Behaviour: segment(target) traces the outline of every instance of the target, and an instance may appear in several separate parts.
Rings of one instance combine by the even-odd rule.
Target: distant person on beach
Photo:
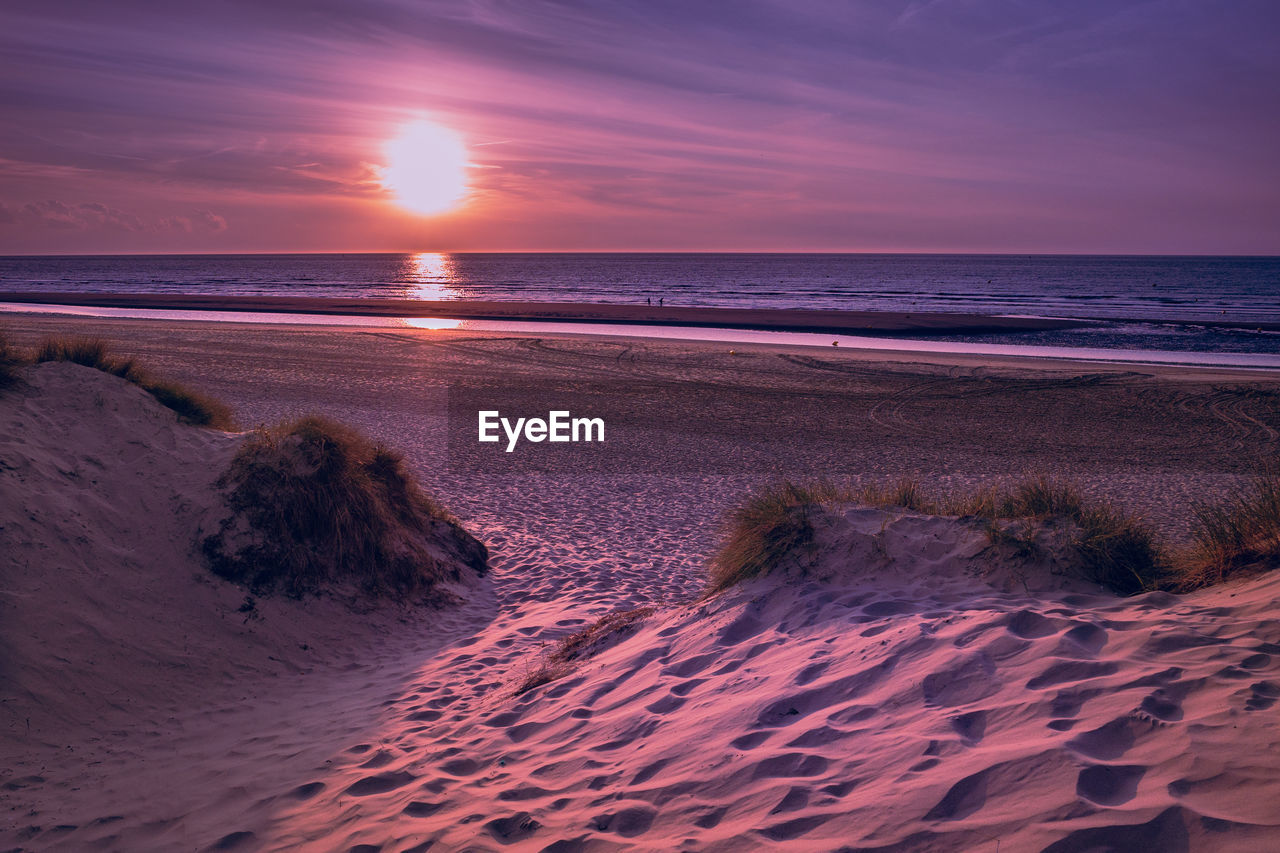
[[[650,297],[646,297],[646,303],[647,305],[651,305],[651,299]]]
[[[660,296],[659,301],[659,306],[662,307],[664,303],[664,298]]]

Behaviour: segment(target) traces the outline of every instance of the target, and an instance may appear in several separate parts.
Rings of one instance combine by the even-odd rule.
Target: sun
[[[400,206],[415,213],[426,215],[443,213],[457,206],[467,192],[467,151],[461,139],[454,131],[424,119],[406,126],[398,137],[387,143],[385,151],[387,163],[382,172],[382,184],[391,191]]]

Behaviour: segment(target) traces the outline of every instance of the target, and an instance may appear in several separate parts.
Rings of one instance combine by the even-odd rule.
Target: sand
[[[1246,372],[853,353],[627,340],[25,317],[7,330],[27,342],[50,330],[103,333],[159,371],[220,394],[251,424],[317,409],[404,447],[417,472],[493,550],[492,588],[440,619],[348,614],[259,599],[264,621],[243,623],[243,591],[201,578],[180,542],[196,518],[205,470],[195,463],[156,470],[102,436],[137,433],[134,423],[54,422],[8,422],[0,458],[31,457],[42,522],[11,514],[2,534],[27,549],[5,563],[5,647],[31,629],[66,638],[46,651],[27,645],[3,708],[38,707],[31,736],[11,715],[0,743],[0,847],[25,849],[600,850],[884,849],[909,850],[1265,849],[1280,843],[1276,815],[1277,582],[1271,578],[1183,597],[1156,594],[1121,600],[1092,591],[998,589],[961,575],[939,585],[941,567],[974,546],[940,522],[902,517],[895,568],[870,580],[833,555],[822,582],[766,581],[696,602],[720,513],[756,481],[818,474],[855,479],[910,474],[957,486],[1038,468],[1071,475],[1091,491],[1128,501],[1176,538],[1191,499],[1231,493],[1254,461],[1275,453],[1280,427],[1275,378]],[[504,464],[450,439],[448,414],[479,394],[513,407],[601,409],[616,427],[601,453]],[[657,611],[565,678],[518,696],[514,687],[564,635],[615,609],[644,606]],[[147,441],[189,461],[228,452],[223,438],[165,423]],[[154,623],[128,626],[106,604],[135,589]],[[128,495],[108,500],[71,475],[77,470]],[[170,664],[186,636],[198,644],[185,669]],[[40,619],[15,622],[15,598]]]

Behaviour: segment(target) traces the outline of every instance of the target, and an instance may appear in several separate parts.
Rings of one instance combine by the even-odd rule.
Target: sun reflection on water
[[[427,300],[455,298],[461,295],[457,286],[457,278],[454,259],[450,255],[443,253],[418,253],[407,258],[403,278],[408,285],[406,297]]]

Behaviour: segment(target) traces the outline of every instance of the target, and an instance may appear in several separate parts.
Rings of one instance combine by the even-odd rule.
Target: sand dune
[[[0,707],[0,850],[748,850],[1263,850],[1280,844],[1277,816],[1280,580],[1265,579],[1179,597],[1159,593],[1124,599],[988,559],[972,530],[936,519],[871,511],[831,522],[819,579],[769,578],[694,602],[719,511],[771,459],[880,474],[942,458],[966,480],[992,465],[992,440],[1030,460],[1033,451],[1157,506],[1236,482],[1224,458],[1275,446],[1270,385],[1248,397],[1195,378],[1077,377],[1082,369],[991,373],[831,358],[814,367],[761,351],[743,359],[700,348],[404,335],[379,349],[368,335],[188,328],[189,351],[164,363],[226,394],[253,424],[321,407],[411,449],[416,467],[492,548],[494,577],[459,606],[424,618],[259,598],[247,619],[244,590],[213,580],[190,555],[221,462],[204,470],[181,460],[230,458],[235,440],[183,426],[129,384],[63,364],[40,367],[31,383],[62,400],[60,414],[41,409],[30,395],[0,399],[0,544],[5,555],[0,611],[4,700]],[[629,399],[640,413],[669,398],[718,407],[666,439],[667,411],[614,434],[633,462],[627,470],[558,469],[512,476],[458,459],[444,467],[423,387],[442,378],[475,382],[494,375],[544,396],[548,388],[637,388]],[[557,680],[518,695],[517,686],[562,639],[614,608],[656,605],[656,611]],[[804,439],[771,439],[751,417],[792,405]],[[163,357],[174,338],[133,323],[131,337]],[[1036,429],[1021,440],[1008,424],[1019,410]],[[1198,403],[1212,390],[1223,412]],[[743,417],[742,436],[723,430]]]
[[[78,849],[91,842],[112,849],[174,849],[169,845],[220,831],[226,817],[209,798],[242,815],[247,791],[267,796],[296,773],[290,763],[334,748],[326,739],[367,721],[367,714],[329,716],[354,691],[348,679],[353,662],[395,658],[409,646],[422,655],[489,618],[493,596],[484,586],[468,590],[469,603],[452,611],[366,606],[332,597],[299,601],[254,596],[213,576],[197,555],[197,541],[225,514],[213,482],[225,468],[243,437],[189,426],[126,380],[71,363],[50,363],[24,370],[25,387],[0,399],[0,693],[0,801],[7,827],[0,835],[8,846]]]
[[[826,581],[803,583],[788,577],[757,581],[706,602],[662,611],[563,679],[517,696],[508,685],[458,683],[456,673],[505,671],[515,680],[531,662],[510,649],[521,628],[494,629],[429,666],[389,711],[376,739],[357,745],[316,783],[324,790],[283,812],[276,849],[311,843],[328,850],[365,843],[388,849],[655,850],[665,849],[924,850],[1257,850],[1280,840],[1280,753],[1276,753],[1280,626],[1271,618],[1280,588],[1277,578],[1181,597],[1155,593],[1123,600],[1100,592],[1001,592],[980,579],[1001,569],[956,522],[869,510],[856,513],[846,533],[878,537],[884,546],[874,573],[849,560],[848,534],[826,545]],[[336,819],[345,831],[321,842],[315,828]]]

